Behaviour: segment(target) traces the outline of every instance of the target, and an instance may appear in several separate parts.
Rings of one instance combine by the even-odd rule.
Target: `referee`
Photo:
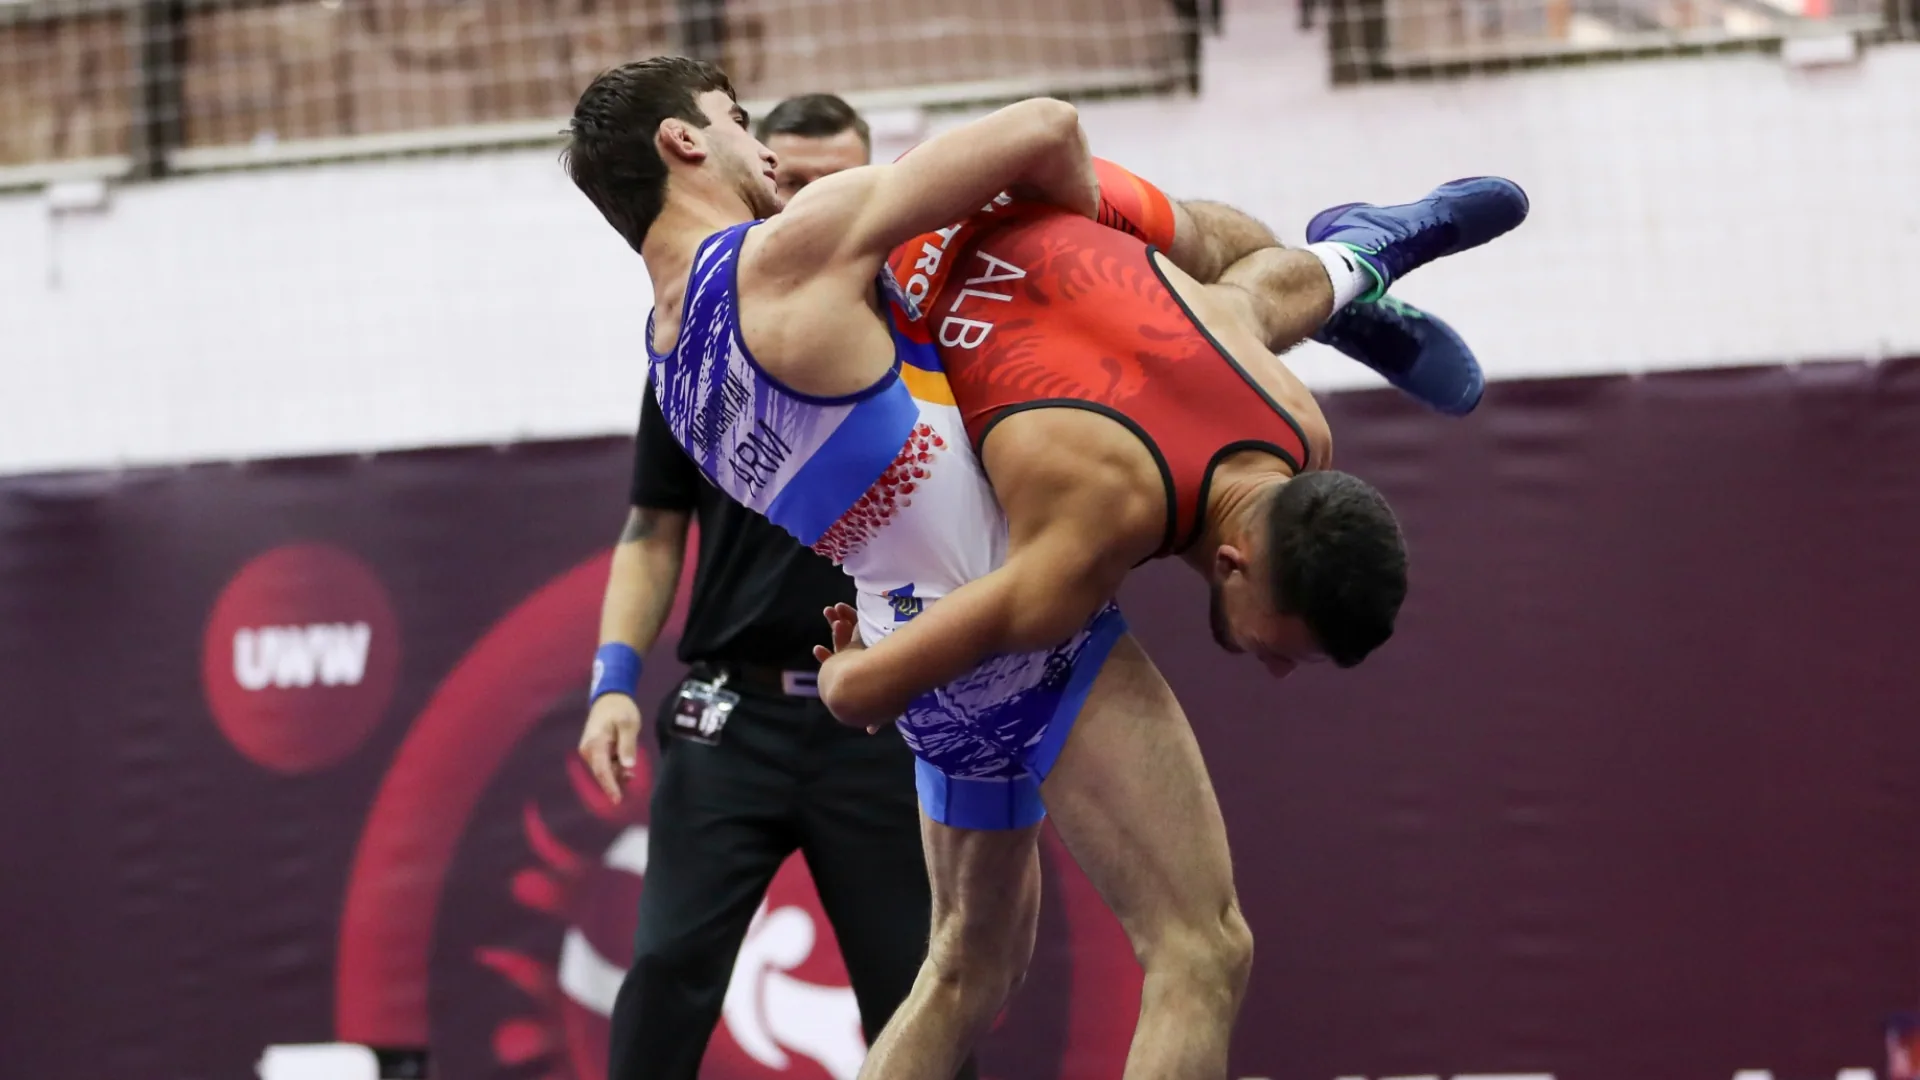
[[[623,981],[612,1016],[609,1080],[694,1080],[720,1012],[740,944],[773,876],[793,850],[803,852],[842,951],[869,1045],[911,988],[928,945],[931,900],[921,844],[912,755],[892,726],[873,736],[837,723],[817,698],[812,646],[830,644],[823,608],[855,598],[847,575],[711,485],[673,438],[651,391],[645,394],[637,437],[630,513],[615,553],[603,605],[590,712],[579,749],[600,782],[615,798],[630,775],[642,714],[633,696],[641,660],[667,619],[680,576],[690,516],[699,522],[699,549],[690,607],[677,655],[690,672],[653,715],[660,755],[649,814],[649,854],[633,963]],[[783,198],[823,175],[868,163],[871,143],[866,123],[838,96],[815,94],[786,100],[765,116],[756,133],[778,157],[777,179]]]

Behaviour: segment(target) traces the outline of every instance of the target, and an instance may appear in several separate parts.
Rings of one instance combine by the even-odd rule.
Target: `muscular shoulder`
[[[1007,516],[1013,546],[1048,531],[1079,533],[1108,560],[1125,569],[1152,554],[1163,541],[1167,510],[1165,484],[1150,451],[1118,422],[1092,410],[1054,407],[1017,412],[994,426],[984,446],[983,463]]]
[[[747,347],[764,369],[792,389],[811,395],[837,397],[864,391],[892,367],[892,341],[880,316],[875,284],[880,260],[853,255],[843,243],[848,220],[871,181],[857,175],[867,170],[854,168],[810,184],[784,212],[751,228],[742,244],[738,276],[739,328]]]
[[[847,243],[880,175],[881,166],[866,166],[846,170],[819,179],[794,196],[782,212],[753,228],[742,249],[743,270],[750,270],[758,281],[772,287],[814,279],[847,255]],[[878,268],[876,260],[862,259],[875,265],[864,267],[866,274]]]

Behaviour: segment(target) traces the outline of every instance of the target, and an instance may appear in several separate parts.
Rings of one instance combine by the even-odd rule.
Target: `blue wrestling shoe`
[[[1460,179],[1442,185],[1417,202],[1392,206],[1355,203],[1332,207],[1317,214],[1306,228],[1308,243],[1333,242],[1347,247],[1363,260],[1375,277],[1377,286],[1361,300],[1376,300],[1404,275],[1436,259],[1483,245],[1520,225],[1529,212],[1529,199],[1518,185],[1496,176]]]
[[[1389,383],[1443,413],[1459,417],[1472,411],[1482,398],[1485,382],[1480,365],[1462,338],[1445,322],[1395,298],[1383,297],[1375,302],[1353,302],[1331,317],[1313,337],[1380,373]]]

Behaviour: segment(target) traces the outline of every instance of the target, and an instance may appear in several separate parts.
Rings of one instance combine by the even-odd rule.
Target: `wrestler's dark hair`
[[[728,77],[714,64],[678,56],[662,56],[625,64],[598,75],[580,96],[567,130],[568,142],[560,157],[571,179],[637,253],[663,206],[668,173],[655,141],[661,124],[671,117],[705,129],[709,121],[696,102],[700,95],[717,89],[737,97]]]
[[[1379,491],[1357,477],[1336,471],[1308,472],[1287,482],[1273,498],[1269,509],[1267,557],[1275,604],[1280,613],[1301,617],[1321,650],[1339,667],[1352,668],[1390,638],[1407,590],[1407,554],[1398,521]]]
[[[871,149],[870,126],[849,103],[836,95],[825,93],[811,93],[791,97],[779,103],[760,120],[755,130],[756,138],[763,142],[775,135],[791,135],[810,138],[828,138],[852,129],[867,148]]]

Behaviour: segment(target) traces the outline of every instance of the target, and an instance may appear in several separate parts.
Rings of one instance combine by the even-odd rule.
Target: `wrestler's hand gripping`
[[[859,634],[857,612],[851,605],[839,603],[822,611],[831,628],[832,648],[816,645],[812,652],[821,665],[817,678],[817,688],[823,701],[830,703],[835,699],[834,688],[840,678],[844,677],[847,668],[866,647]],[[866,725],[866,731],[870,734],[876,733],[885,723],[877,722]]]

